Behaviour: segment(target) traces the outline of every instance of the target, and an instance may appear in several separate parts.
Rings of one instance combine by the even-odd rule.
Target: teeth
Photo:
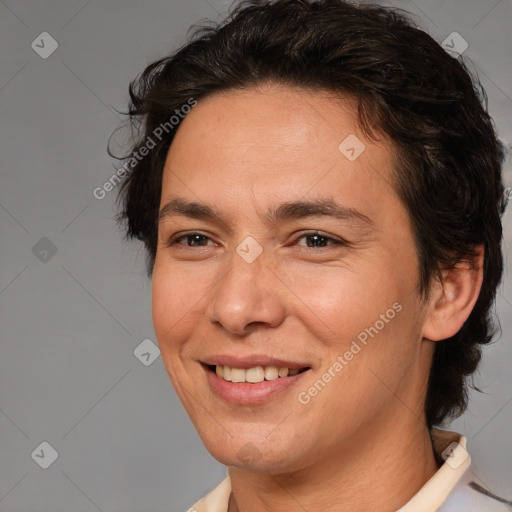
[[[262,366],[259,366],[245,370],[245,378],[246,382],[255,383],[262,382],[265,378],[264,374],[264,370]]]
[[[280,368],[278,373],[279,377],[284,377],[288,376],[289,371],[288,368]]]
[[[265,380],[270,381],[289,376],[293,376],[298,374],[300,370],[298,369],[279,368],[275,366],[270,366],[266,367],[258,366],[247,369],[233,368],[228,366],[216,365],[215,371],[217,375],[227,381],[238,383],[242,383],[246,382],[251,383],[257,383],[262,382]]]
[[[278,378],[279,374],[279,369],[274,366],[270,366],[265,368],[264,374],[265,380],[275,380]]]
[[[243,369],[233,368],[231,370],[231,381],[237,383],[247,382],[245,377],[247,371]]]

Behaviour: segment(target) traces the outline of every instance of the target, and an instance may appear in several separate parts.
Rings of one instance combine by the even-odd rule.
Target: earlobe
[[[478,298],[483,280],[483,269],[484,249],[482,245],[475,247],[475,256],[469,256],[458,263],[454,268],[442,270],[442,283],[437,279],[432,289],[423,330],[423,337],[432,341],[439,341],[449,338],[457,333],[469,316]]]

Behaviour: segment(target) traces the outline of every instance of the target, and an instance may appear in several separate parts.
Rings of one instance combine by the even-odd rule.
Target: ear
[[[478,298],[483,280],[483,269],[484,247],[480,245],[475,248],[476,257],[470,256],[456,264],[454,268],[442,270],[442,283],[437,278],[431,289],[431,294],[429,299],[428,308],[423,328],[423,337],[432,341],[440,341],[455,335],[460,329],[469,316]]]

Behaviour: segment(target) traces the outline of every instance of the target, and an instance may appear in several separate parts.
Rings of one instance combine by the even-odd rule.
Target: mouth
[[[286,367],[268,366],[256,366],[249,368],[238,368],[225,365],[206,365],[209,371],[213,372],[220,378],[227,382],[240,383],[247,383],[256,384],[265,381],[272,381],[297,375],[311,369],[310,367],[296,368],[291,369]]]
[[[313,369],[309,366],[291,367],[284,366],[284,360],[278,365],[263,364],[252,366],[249,362],[243,363],[239,362],[238,366],[229,366],[225,364],[214,364],[210,361],[206,363],[201,363],[211,391],[225,402],[237,405],[259,405],[286,395],[285,391],[290,390]],[[247,366],[242,368],[239,366]]]

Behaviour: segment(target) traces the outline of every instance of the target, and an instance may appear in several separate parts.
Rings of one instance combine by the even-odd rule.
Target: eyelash
[[[295,242],[303,238],[307,237],[318,236],[323,239],[329,241],[333,242],[332,244],[327,246],[321,247],[309,247],[305,246],[304,248],[313,250],[324,249],[338,245],[339,246],[344,246],[348,244],[345,241],[333,238],[318,231],[313,231],[309,232],[302,233],[299,237],[295,239]],[[210,237],[200,232],[188,232],[190,233],[181,234],[171,237],[166,246],[169,247],[176,245],[180,241],[184,239],[198,235],[210,240]],[[194,246],[182,246],[188,249],[192,249]],[[201,247],[207,247],[205,246],[198,246]]]

